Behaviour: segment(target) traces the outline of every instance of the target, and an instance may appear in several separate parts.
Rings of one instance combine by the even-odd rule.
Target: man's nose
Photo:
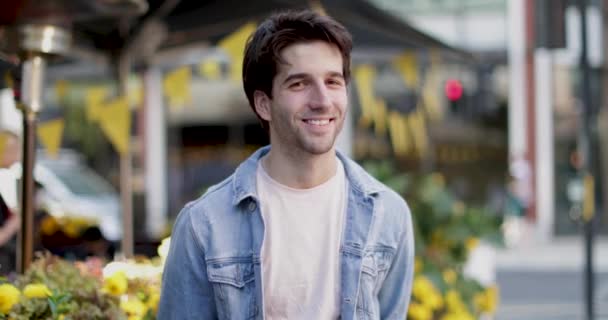
[[[310,104],[311,108],[329,108],[331,104],[330,92],[323,82],[318,84],[317,83],[311,91]]]

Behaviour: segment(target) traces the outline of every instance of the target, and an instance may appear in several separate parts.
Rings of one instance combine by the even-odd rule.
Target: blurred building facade
[[[48,84],[49,118],[66,111],[65,103],[85,109],[93,87],[107,87],[106,101],[117,94],[113,84],[117,61],[108,53],[125,43],[133,67],[129,82],[131,125],[129,141],[132,146],[134,172],[133,189],[142,232],[157,235],[184,204],[229,174],[248,153],[269,141],[246,102],[239,80],[234,78],[234,61],[239,60],[227,39],[243,38],[237,34],[278,8],[310,8],[332,15],[344,23],[355,35],[350,119],[339,142],[339,147],[359,161],[392,158],[403,171],[414,173],[441,172],[447,176],[453,190],[465,200],[502,208],[491,203],[505,192],[509,181],[515,180],[521,200],[529,203],[528,217],[535,225],[539,238],[548,239],[557,234],[577,232],[577,224],[571,218],[572,201],[568,197],[576,191],[569,170],[572,146],[576,144],[578,129],[576,59],[576,10],[564,10],[568,47],[557,50],[537,47],[533,40],[535,19],[533,1],[511,0],[428,1],[424,0],[290,1],[212,2],[214,1],[169,1],[148,1],[150,13],[135,22],[125,38],[119,32],[95,22],[76,23],[82,31],[75,48],[67,59],[49,67]],[[120,175],[114,151],[108,142],[99,138],[99,130],[66,128],[65,144],[69,146],[96,145],[97,151],[89,151],[90,163],[116,184]],[[592,1],[595,8],[590,15],[592,24],[603,26],[603,7],[599,1]],[[602,52],[594,49],[592,57],[599,78]],[[602,32],[591,32],[594,48],[602,48]],[[14,107],[3,102],[0,112]]]
[[[508,149],[509,173],[524,202],[528,202],[527,219],[533,223],[536,237],[543,242],[557,235],[580,233],[580,210],[582,198],[582,187],[577,165],[577,146],[580,142],[581,120],[581,73],[579,68],[581,45],[580,13],[576,7],[578,1],[545,1],[511,0],[471,1],[375,0],[383,7],[405,16],[412,24],[452,45],[474,51],[482,61],[494,61],[499,65],[494,69],[498,87],[494,93],[508,100]],[[588,58],[592,68],[593,109],[598,112],[597,122],[599,142],[596,150],[598,166],[594,169],[595,181],[600,186],[599,207],[600,233],[608,233],[608,214],[604,212],[602,199],[608,198],[605,187],[608,180],[608,164],[606,139],[607,117],[606,119],[603,76],[606,27],[606,1],[587,1]]]
[[[103,21],[75,21],[75,46],[67,57],[49,66],[47,74],[46,108],[41,116],[42,120],[63,117],[66,123],[61,145],[78,149],[85,153],[88,163],[117,186],[123,173],[119,168],[115,141],[109,141],[94,121],[98,121],[95,109],[101,105],[107,110],[117,97],[128,95],[128,143],[133,162],[133,179],[129,183],[133,192],[136,232],[157,237],[165,231],[165,225],[187,201],[196,198],[209,186],[223,179],[255,148],[268,143],[267,138],[247,104],[239,79],[234,77],[242,53],[234,46],[242,46],[246,37],[242,33],[271,12],[280,9],[310,8],[333,16],[346,25],[354,35],[353,69],[357,74],[351,87],[352,113],[338,144],[342,150],[358,159],[397,158],[408,171],[435,170],[437,163],[467,162],[482,152],[473,148],[468,151],[434,143],[433,136],[452,137],[458,131],[461,139],[489,137],[483,131],[464,125],[475,113],[463,111],[455,126],[466,130],[443,128],[444,118],[451,108],[443,96],[443,82],[453,74],[462,74],[470,81],[475,81],[476,73],[470,71],[471,57],[464,51],[455,49],[415,28],[368,1],[270,1],[184,1],[148,1],[149,13],[132,22],[126,31]],[[132,73],[124,84],[116,85],[117,67],[125,61],[130,62]],[[2,109],[13,109],[15,105],[3,104]]]

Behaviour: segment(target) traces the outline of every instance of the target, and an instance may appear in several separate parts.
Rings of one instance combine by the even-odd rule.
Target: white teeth
[[[330,120],[306,120],[307,123],[320,126],[326,125],[330,123]]]

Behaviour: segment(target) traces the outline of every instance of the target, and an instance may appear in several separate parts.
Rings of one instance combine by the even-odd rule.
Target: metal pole
[[[20,249],[18,254],[17,267],[18,272],[22,274],[27,270],[33,259],[33,231],[34,209],[35,205],[34,200],[34,179],[33,174],[34,170],[36,137],[35,135],[37,112],[42,108],[42,95],[45,65],[44,59],[37,55],[25,61],[23,65],[22,87],[22,97],[23,127],[24,131],[22,167],[22,193],[21,204],[22,212],[21,229],[19,233],[19,241]]]
[[[22,274],[28,269],[33,259],[33,229],[34,203],[34,186],[33,171],[35,159],[35,139],[36,117],[34,113],[24,111],[23,122],[23,127],[24,133],[23,140],[22,177],[21,185],[22,189],[21,208],[22,208],[21,231],[19,234],[19,243],[21,250],[18,251],[17,271]]]
[[[130,148],[127,148],[126,152],[120,155],[120,187],[122,208],[123,234],[121,245],[123,256],[128,259],[132,258],[134,254],[134,248],[132,198],[132,160]],[[121,96],[128,96],[128,80],[130,69],[130,57],[127,55],[120,55],[118,58],[117,68],[118,92]]]
[[[581,153],[583,157],[583,175],[588,179],[592,179],[591,170],[594,157],[592,145],[592,122],[593,114],[590,77],[590,68],[588,60],[587,45],[587,16],[586,12],[587,4],[587,0],[578,0],[578,6],[581,17],[581,50],[580,65],[582,73],[582,78],[583,122],[583,126],[581,130]],[[587,203],[589,210],[587,215],[583,214],[584,218],[585,267],[584,275],[585,309],[586,320],[594,320],[594,276],[593,261],[595,206],[591,203]],[[592,182],[591,187],[585,189],[585,193],[595,193]],[[594,202],[594,198],[587,194],[585,199],[590,199]]]

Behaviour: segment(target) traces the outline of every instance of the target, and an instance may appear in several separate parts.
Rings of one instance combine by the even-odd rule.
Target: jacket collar
[[[247,159],[239,165],[234,174],[233,183],[234,192],[233,205],[238,205],[244,200],[248,198],[258,199],[256,181],[256,172],[258,164],[261,158],[270,151],[270,146],[266,146],[259,149],[255,152]],[[342,161],[349,184],[350,188],[354,189],[367,196],[373,196],[385,188],[382,184],[372,177],[362,168],[352,160],[336,149],[337,157]]]

